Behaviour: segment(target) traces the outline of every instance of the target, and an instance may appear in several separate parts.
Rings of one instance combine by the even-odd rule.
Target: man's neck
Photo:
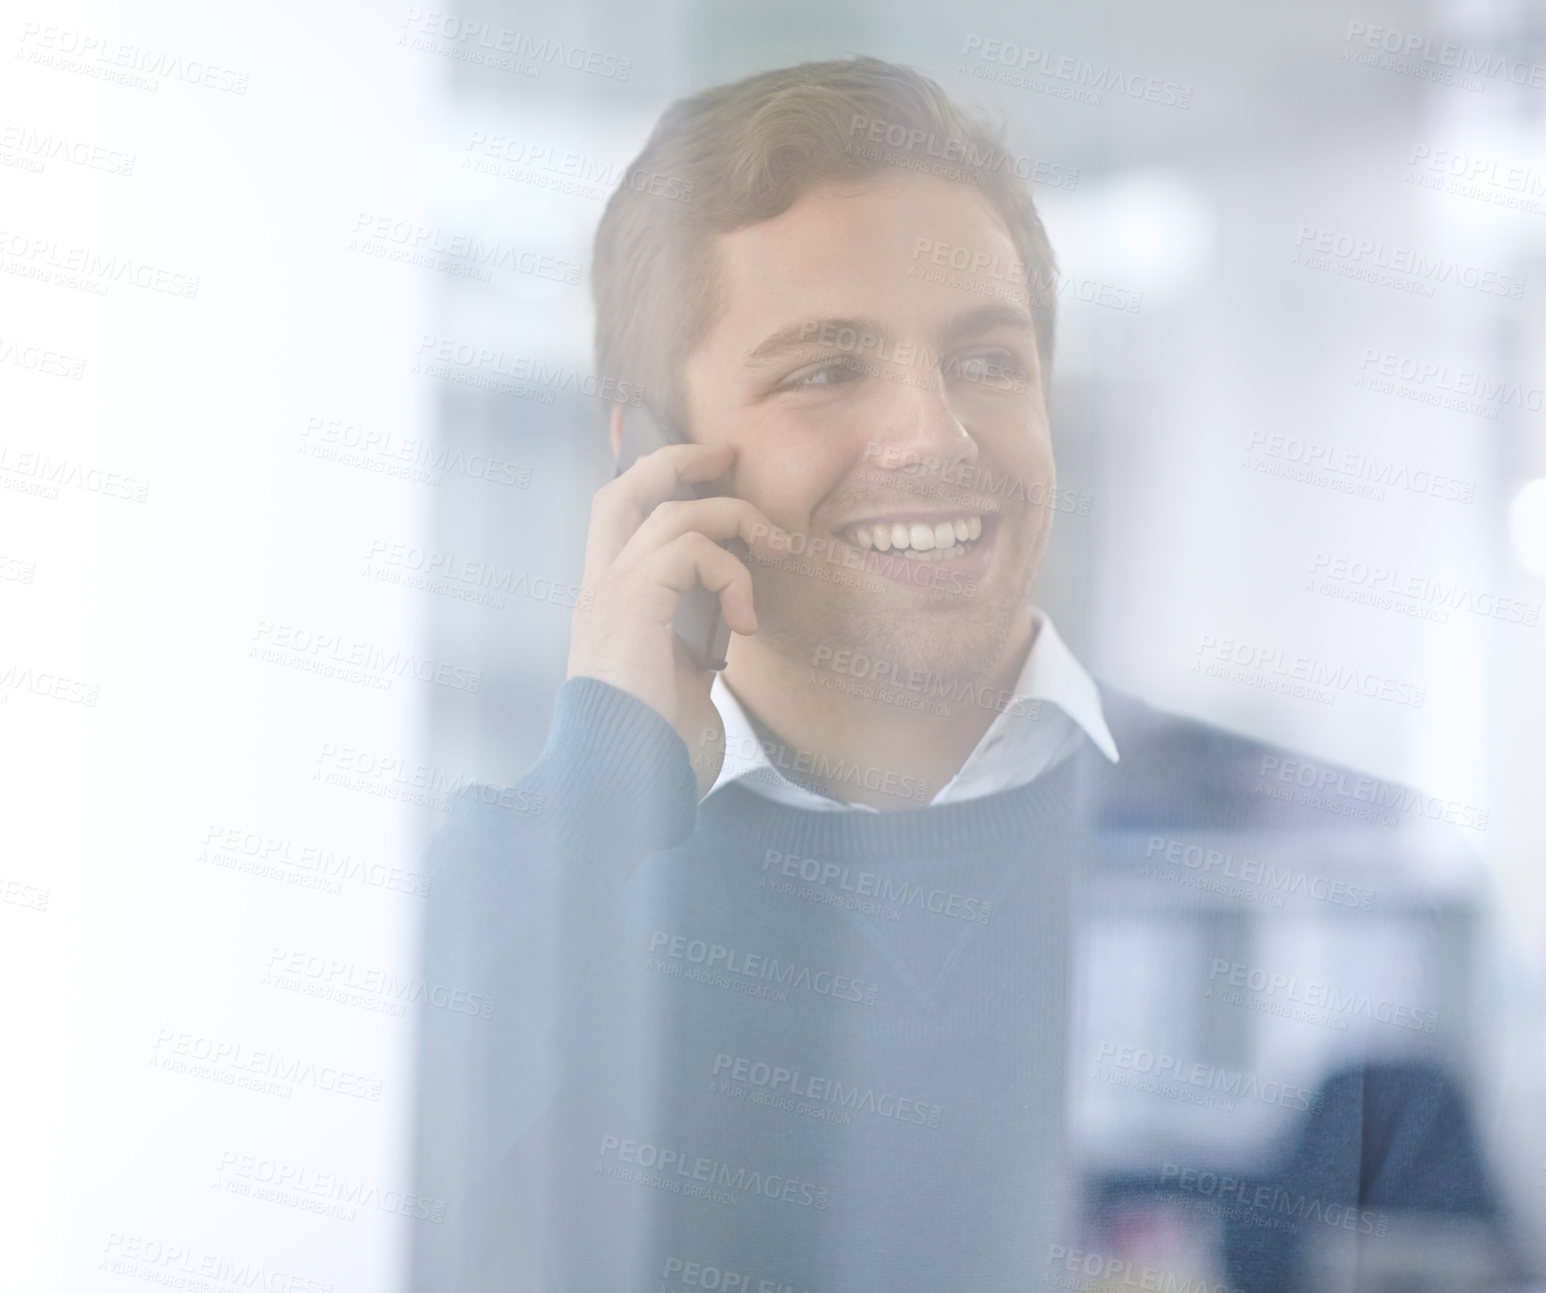
[[[913,709],[904,702],[925,697],[901,687],[874,689],[898,696],[900,703],[814,686],[810,665],[791,661],[776,652],[743,652],[722,675],[761,736],[770,736],[785,747],[794,770],[783,769],[789,779],[832,798],[885,811],[919,807],[919,798],[901,788],[924,786],[923,802],[931,800],[956,774],[980,742],[1001,708],[936,698],[933,707]],[[1036,635],[1037,623],[1028,610],[997,662],[981,676],[968,680],[975,694],[1007,695],[1014,690]],[[814,774],[823,756],[831,764],[859,770],[840,784],[825,784]]]

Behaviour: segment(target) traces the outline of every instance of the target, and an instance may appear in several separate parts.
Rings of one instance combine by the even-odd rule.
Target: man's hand
[[[633,695],[666,718],[687,743],[702,798],[717,777],[724,755],[723,723],[709,698],[713,672],[695,670],[670,625],[685,592],[699,583],[719,595],[722,614],[733,632],[749,636],[757,631],[750,570],[717,542],[738,535],[751,546],[755,537],[777,541],[781,534],[753,504],[730,496],[688,501],[670,499],[680,486],[713,480],[728,471],[735,455],[731,446],[670,445],[646,456],[597,492],[592,506],[583,580],[591,610],[575,609],[567,676],[597,678]]]

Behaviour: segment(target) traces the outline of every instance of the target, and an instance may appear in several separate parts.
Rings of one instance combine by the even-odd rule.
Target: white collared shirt
[[[963,802],[1027,784],[1068,758],[1088,738],[1111,763],[1120,757],[1105,721],[1096,684],[1062,640],[1047,614],[1032,606],[1038,630],[1010,699],[1003,703],[982,738],[953,777],[928,802],[932,804]],[[827,811],[880,811],[872,806],[835,800],[802,787],[785,777],[776,767],[737,698],[719,674],[710,695],[725,725],[726,751],[721,771],[709,794],[735,781],[744,781],[747,788],[786,806]],[[774,747],[779,754],[794,757],[785,747]]]

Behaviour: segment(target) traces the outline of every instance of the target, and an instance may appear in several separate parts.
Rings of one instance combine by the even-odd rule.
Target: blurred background
[[[604,205],[663,108],[676,98],[771,66],[862,53],[909,64],[1005,125],[1012,152],[1027,157],[1062,273],[1051,407],[1061,483],[1088,505],[1058,516],[1039,598],[1092,673],[1153,703],[1423,790],[1420,812],[1458,822],[1470,850],[1397,875],[1370,858],[1321,858],[1324,870],[1376,891],[1397,992],[1408,951],[1442,924],[1448,976],[1412,988],[1460,1008],[1482,993],[1492,1029],[1445,1058],[1465,1080],[1500,1191],[1533,1209],[1546,1182],[1543,1063],[1529,1032],[1546,964],[1546,648],[1546,4],[1513,0],[1229,6],[1210,0],[923,4],[446,2],[438,6],[273,6],[241,13],[185,4],[2,6],[9,74],[0,85],[0,955],[6,976],[6,1131],[22,1170],[0,1181],[6,1287],[99,1290],[180,1272],[235,1286],[255,1268],[335,1288],[399,1288],[411,1236],[444,1202],[412,1195],[409,1146],[421,849],[458,784],[514,781],[541,750],[564,662],[590,494],[612,473],[591,351],[590,241]],[[1089,1095],[1080,1128],[1094,1176],[1109,1183],[1162,1150],[1210,1161],[1220,1137],[1195,1108],[1114,1088]],[[1131,1018],[1089,1034],[1142,1046],[1143,1018],[1187,1010],[1184,975],[1122,979],[1161,918],[1154,896],[1112,892],[1086,947],[1103,993]],[[1227,923],[1269,963],[1336,964],[1341,913],[1328,903],[1270,906],[1188,895],[1189,919]],[[1264,1056],[1248,1019],[1198,1025],[1199,1055],[1315,1088],[1337,1069],[1336,1038]],[[1228,1134],[1260,1144],[1287,1133],[1283,1110],[1262,1105]],[[1056,69],[1082,64],[1134,91],[1085,89]]]

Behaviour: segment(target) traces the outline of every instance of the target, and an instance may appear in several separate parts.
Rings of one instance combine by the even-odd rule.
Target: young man
[[[491,1020],[431,1011],[422,1046],[420,1192],[449,1202],[447,1221],[416,1248],[419,1285],[454,1289],[1009,1290],[1086,1280],[1090,1120],[1115,1115],[1152,1134],[1124,1169],[1142,1195],[1221,1238],[1149,1283],[1109,1235],[1095,1270],[1141,1287],[1297,1286],[1348,1257],[1335,1224],[1282,1236],[1240,1199],[1312,1198],[1361,1230],[1378,1209],[1432,1206],[1483,1217],[1491,1205],[1460,1101],[1442,1071],[1462,1043],[1440,963],[1399,1001],[1377,967],[1344,960],[1333,983],[1306,985],[1290,950],[1252,937],[1264,873],[1297,915],[1354,930],[1369,908],[1338,866],[1397,860],[1422,832],[1376,824],[1349,773],[1315,768],[1311,798],[1293,756],[1140,705],[1092,682],[1030,597],[1059,501],[1046,402],[1057,278],[1041,222],[1004,146],[919,74],[872,59],[771,71],[672,105],[630,172],[679,179],[686,203],[625,184],[602,219],[594,261],[599,369],[648,392],[648,414],[676,443],[653,450],[642,409],[612,414],[613,448],[638,462],[596,492],[566,682],[543,758],[517,787],[470,796],[437,840],[427,973],[495,1001]],[[1254,1069],[1269,1033],[1302,1047],[1352,1022],[1355,1043],[1332,1049],[1335,1099]],[[1181,1140],[1157,1136],[1140,1052],[1190,1091],[1258,1092],[1242,1112],[1221,1098]],[[672,628],[684,596],[701,584],[734,632],[723,674],[700,667]],[[1149,960],[1121,991],[1092,934],[1126,902],[1143,911]],[[1222,1208],[1196,1181],[1222,1166],[1241,1190]],[[1213,896],[1188,906],[1194,850]]]

